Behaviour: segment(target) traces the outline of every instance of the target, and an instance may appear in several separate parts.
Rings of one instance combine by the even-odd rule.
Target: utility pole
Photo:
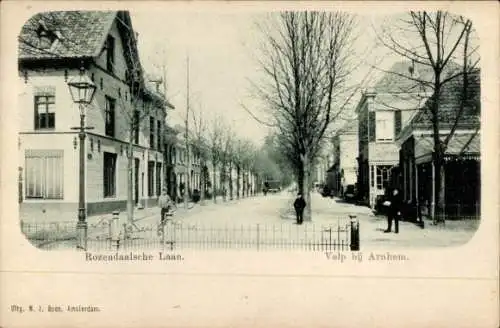
[[[190,76],[189,69],[189,53],[187,56],[187,84],[186,103],[186,107],[185,130],[185,136],[186,154],[186,158],[187,162],[185,167],[186,169],[185,175],[186,174],[184,193],[184,205],[187,210],[188,206],[188,200],[189,194],[188,189],[190,186],[190,175],[191,171],[190,154],[189,140],[188,136],[189,130],[189,118],[190,104],[189,100],[190,96],[189,81]]]

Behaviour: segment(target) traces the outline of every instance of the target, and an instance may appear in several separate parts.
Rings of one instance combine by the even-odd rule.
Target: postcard
[[[499,6],[493,2],[112,2],[2,2],[1,37],[1,147],[2,151],[0,279],[1,288],[0,321],[1,327],[360,327],[498,327],[498,139]]]

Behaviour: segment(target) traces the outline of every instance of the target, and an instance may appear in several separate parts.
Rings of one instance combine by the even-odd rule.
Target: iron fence
[[[198,250],[231,249],[254,250],[271,250],[338,251],[359,250],[359,223],[355,220],[339,220],[335,224],[324,225],[309,223],[298,225],[292,223],[270,224],[214,225],[201,225],[189,224],[176,221],[170,221],[162,227],[154,225],[147,225],[131,227],[130,225],[114,225],[112,220],[96,225],[89,225],[87,243],[87,250],[142,250],[153,249],[176,250],[189,249]],[[21,228],[26,237],[36,246],[45,249],[53,249],[70,248],[76,245],[76,225],[73,221],[63,223],[22,223]]]
[[[39,248],[46,249],[50,249],[58,245],[75,242],[76,240],[76,224],[74,221],[58,222],[28,222],[20,221],[20,227],[22,232],[33,245]]]

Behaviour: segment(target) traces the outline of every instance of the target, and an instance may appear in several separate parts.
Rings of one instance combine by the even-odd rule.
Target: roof
[[[463,78],[460,76],[446,83],[441,91],[440,102],[440,108],[438,114],[438,120],[440,123],[440,129],[450,129],[457,120],[457,128],[474,129],[480,126],[480,111],[481,107],[480,96],[480,71],[477,70],[468,76],[469,82],[469,86],[467,98],[463,111],[459,117],[458,112],[461,104],[462,84]],[[420,109],[416,113],[409,123],[404,127],[398,138],[404,139],[408,138],[414,130],[432,130],[432,115],[430,110],[431,102],[434,101],[431,96]],[[400,140],[402,143],[404,140]]]
[[[411,78],[413,78],[425,81],[431,81],[433,77],[433,72],[431,67],[429,66],[418,64],[413,64],[409,61],[402,61],[394,64],[382,77],[375,85],[372,91],[379,93],[405,93],[422,92],[421,84]],[[413,69],[413,73],[410,73],[411,69]]]
[[[167,108],[174,109],[175,107],[168,101],[163,93],[157,90],[152,86],[148,83],[146,83],[144,92],[149,96],[165,105]]]
[[[439,104],[438,119],[440,123],[451,124],[457,119],[458,111],[461,105],[462,99],[462,85],[463,77],[461,76],[451,80],[446,84],[445,84],[441,92]],[[479,123],[480,110],[481,106],[480,99],[480,75],[478,71],[468,76],[469,83],[468,92],[466,96],[466,101],[462,115],[459,119],[459,123]],[[431,118],[430,107],[435,97],[431,97],[425,104],[422,110],[416,115],[412,121],[413,125],[431,125]]]
[[[415,93],[377,93],[374,98],[373,102],[375,110],[415,110],[421,107],[424,103],[426,99],[426,95]]]
[[[18,60],[36,62],[42,60],[94,58],[99,56],[105,45],[106,40],[113,23],[116,20],[120,21],[119,30],[123,38],[131,39],[133,44],[125,56],[129,69],[135,67],[133,60],[140,62],[135,36],[128,11],[53,11],[40,13],[33,16],[24,24],[18,37]],[[145,93],[149,96],[160,101],[169,108],[174,109],[173,105],[167,101],[165,96],[158,92],[141,78],[145,86]],[[44,39],[51,40],[47,43]]]
[[[480,135],[477,133],[467,133],[465,134],[454,134],[450,140],[444,156],[455,156],[480,155]],[[425,136],[421,137],[415,137],[415,158],[419,158],[433,153],[434,149],[434,142],[432,136]]]
[[[19,59],[39,59],[62,58],[71,58],[94,57],[98,55],[102,48],[110,28],[118,12],[114,11],[55,11],[41,13],[34,15],[26,22],[22,28],[18,38]],[[52,33],[55,40],[49,48],[43,46],[43,42],[40,36],[44,32]]]

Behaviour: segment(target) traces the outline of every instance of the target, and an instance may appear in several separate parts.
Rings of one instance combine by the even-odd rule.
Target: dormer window
[[[107,58],[107,70],[112,73],[114,72],[115,54],[115,40],[113,36],[109,35],[106,42],[107,55],[106,60]]]
[[[50,49],[54,43],[58,38],[58,33],[47,28],[46,24],[42,21],[40,21],[36,33],[39,40],[39,45],[40,49]]]

